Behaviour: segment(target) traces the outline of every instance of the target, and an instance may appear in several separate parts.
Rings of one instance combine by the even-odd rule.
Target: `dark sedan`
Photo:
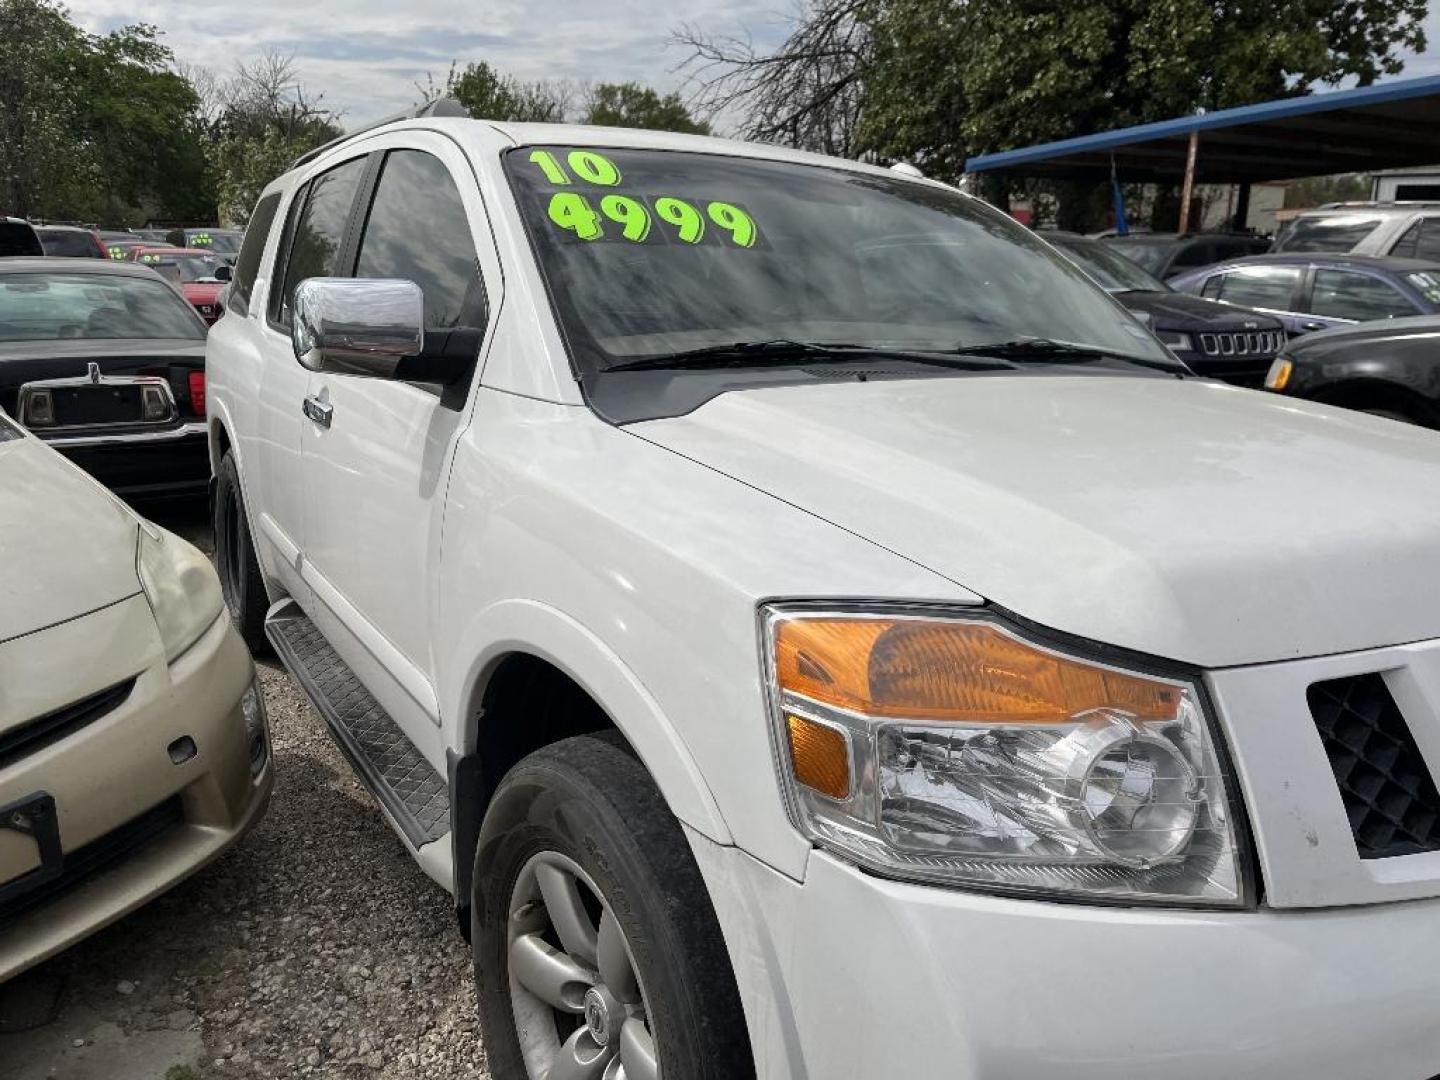
[[[1265,384],[1274,391],[1433,427],[1440,427],[1440,316],[1418,316],[1337,328],[1308,335],[1291,343],[1273,366]]]
[[[205,417],[205,325],[177,289],[147,267],[110,261],[55,258],[17,258],[0,261],[0,408],[118,493],[131,498],[202,493],[210,478]]]
[[[1195,372],[1240,385],[1259,388],[1286,336],[1280,322],[1269,316],[1177,292],[1100,241],[1069,233],[1049,232],[1041,234],[1149,327],[1155,335]]]
[[[1423,260],[1344,254],[1298,252],[1264,255],[1232,260],[1175,278],[1169,283],[1180,291],[1268,312],[1281,319],[1291,334],[1302,334],[1341,325],[1440,312],[1440,264]]]

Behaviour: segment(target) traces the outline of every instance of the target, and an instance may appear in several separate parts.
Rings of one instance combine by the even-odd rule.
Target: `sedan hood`
[[[138,519],[96,482],[35,438],[6,438],[8,422],[0,418],[0,642],[98,609],[141,591],[135,568]]]
[[[896,552],[1028,619],[1084,637],[1210,668],[1358,649],[1440,636],[1440,444],[1437,434],[1394,422],[1200,380],[1036,373],[834,383],[726,393],[686,416],[636,424],[627,429]]]
[[[1152,328],[1178,331],[1223,332],[1246,330],[1272,330],[1281,328],[1280,320],[1264,314],[1235,306],[1176,292],[1135,291],[1115,294],[1115,298],[1130,311],[1147,316]]]

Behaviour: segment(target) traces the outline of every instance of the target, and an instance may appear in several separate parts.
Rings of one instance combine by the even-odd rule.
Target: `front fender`
[[[466,754],[474,752],[481,718],[477,704],[491,676],[505,657],[518,652],[534,655],[561,670],[585,690],[624,735],[650,773],[676,818],[717,844],[729,845],[733,840],[717,804],[688,747],[633,671],[596,635],[571,616],[551,606],[529,599],[506,599],[481,610],[467,626],[455,653],[475,657],[442,705],[442,713],[460,728],[450,732],[449,744],[462,746]]]

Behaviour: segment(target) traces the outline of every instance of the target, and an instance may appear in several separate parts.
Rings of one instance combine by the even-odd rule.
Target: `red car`
[[[225,261],[208,250],[162,246],[137,247],[129,253],[129,260],[140,262],[173,279],[179,284],[186,298],[208,324],[212,324],[224,313],[218,297],[224,284],[215,277],[216,271]]]

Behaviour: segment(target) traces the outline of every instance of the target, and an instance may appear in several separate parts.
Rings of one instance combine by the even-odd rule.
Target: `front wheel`
[[[268,646],[264,626],[268,600],[250,531],[234,455],[227,451],[223,456],[216,471],[212,502],[212,520],[215,543],[215,560],[224,601],[235,628],[253,653],[262,653]]]
[[[755,1075],[735,980],[708,894],[678,823],[642,765],[616,741],[601,735],[562,740],[525,758],[503,780],[485,817],[476,857],[472,906],[472,934],[482,1029],[490,1073],[498,1080],[741,1080]]]

